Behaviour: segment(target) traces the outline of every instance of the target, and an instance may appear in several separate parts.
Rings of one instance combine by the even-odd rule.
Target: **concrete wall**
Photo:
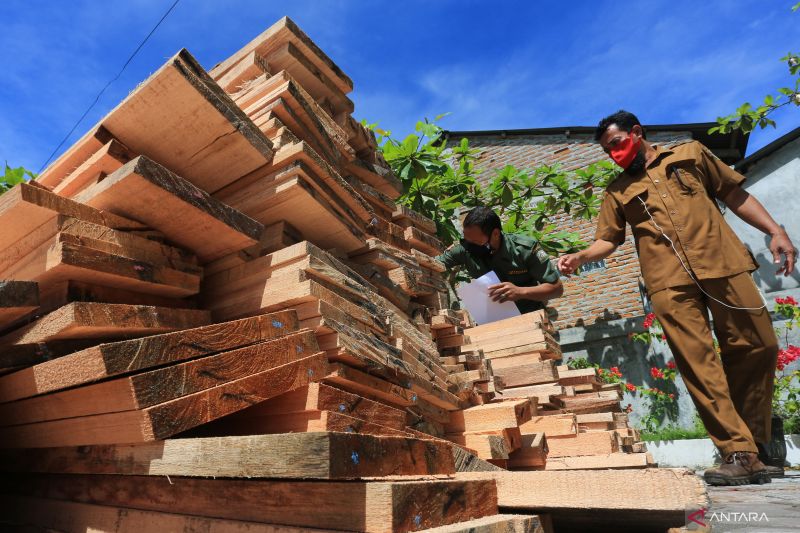
[[[772,154],[762,159],[746,170],[747,180],[744,185],[745,189],[759,199],[776,221],[786,229],[796,246],[800,246],[800,159],[800,139],[796,139]],[[768,248],[769,239],[756,229],[741,220],[728,210],[724,215],[730,225],[757,258],[760,267],[753,277],[769,298],[770,293],[784,293],[788,290],[800,287],[800,272],[796,271],[791,277],[775,276],[776,267],[772,262],[772,256]]]

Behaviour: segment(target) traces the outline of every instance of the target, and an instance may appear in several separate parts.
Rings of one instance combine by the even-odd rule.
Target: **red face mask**
[[[641,138],[631,134],[627,138],[616,145],[610,152],[610,156],[618,165],[624,169],[627,169],[633,161],[639,150],[641,143]]]

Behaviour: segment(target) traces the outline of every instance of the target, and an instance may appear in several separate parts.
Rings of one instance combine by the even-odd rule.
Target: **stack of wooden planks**
[[[655,465],[635,429],[628,427],[626,414],[620,412],[621,385],[600,383],[596,368],[570,369],[554,362],[562,357],[552,326],[544,310],[476,327],[463,316],[440,315],[434,319],[437,342],[446,352],[442,358],[453,377],[476,391],[485,404],[452,414],[446,438],[470,448],[480,457],[496,465],[515,470],[550,469],[639,468]],[[473,426],[460,422],[473,412],[481,421]]]
[[[549,469],[548,444],[566,436],[555,431],[570,408],[585,409],[573,417],[574,435],[619,432],[622,419],[593,411],[594,383],[553,365],[559,349],[545,314],[524,315],[511,324],[474,326],[466,313],[451,311],[434,222],[396,203],[402,187],[380,154],[373,133],[353,119],[352,82],[291,20],[285,18],[207,73],[186,50],[177,53],[32,182],[18,185],[0,198],[0,468],[6,475],[0,487],[8,512],[0,514],[2,526],[37,531],[298,531],[302,530],[485,532],[552,532],[551,518],[532,506],[504,504],[495,474],[505,468]],[[562,387],[558,394],[527,390],[539,386]],[[460,480],[456,472],[477,472],[486,477]],[[580,471],[590,485],[597,473]],[[641,482],[657,489],[660,479]]]

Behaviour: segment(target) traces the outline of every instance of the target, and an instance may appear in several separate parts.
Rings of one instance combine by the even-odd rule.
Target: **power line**
[[[117,81],[127,67],[145,44],[161,24],[181,0],[175,0],[175,1],[129,57],[115,77],[108,82],[99,92],[92,103],[85,111],[74,125],[53,151],[38,171],[40,173],[77,128],[83,120],[97,103],[107,88],[116,81]]]

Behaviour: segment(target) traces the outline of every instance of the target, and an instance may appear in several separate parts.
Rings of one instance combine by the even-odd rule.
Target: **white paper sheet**
[[[456,291],[464,307],[478,324],[484,324],[517,316],[521,313],[514,303],[509,301],[501,303],[492,301],[488,293],[488,286],[501,283],[494,270],[486,274],[465,284],[463,283],[458,286]]]

